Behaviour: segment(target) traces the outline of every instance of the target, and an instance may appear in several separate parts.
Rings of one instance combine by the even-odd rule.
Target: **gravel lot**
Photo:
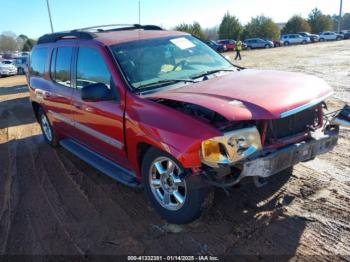
[[[287,171],[272,177],[268,185],[257,190],[249,179],[233,189],[228,197],[222,190],[216,190],[213,207],[204,214],[200,220],[185,226],[167,225],[147,204],[143,191],[136,191],[121,185],[106,177],[63,149],[52,149],[44,142],[30,106],[24,76],[0,78],[0,254],[151,254],[234,255],[238,254],[283,255],[283,260],[293,257],[322,256],[323,260],[334,261],[334,254],[350,261],[350,129],[340,131],[339,145],[335,150],[312,161],[296,165],[293,171]],[[243,60],[237,63],[247,67],[307,72],[323,78],[335,88],[335,97],[329,101],[332,108],[340,108],[344,101],[350,103],[350,41],[337,42],[242,52]],[[232,58],[233,53],[226,54]]]

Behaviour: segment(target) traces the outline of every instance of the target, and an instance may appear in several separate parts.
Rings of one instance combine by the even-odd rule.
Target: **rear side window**
[[[56,49],[55,49],[52,54],[52,55],[50,70],[51,79],[59,84],[69,87],[71,87],[71,61],[72,57],[73,49],[72,47],[61,47]]]
[[[76,88],[80,89],[88,85],[96,83],[102,83],[106,85],[110,88],[113,84],[111,75],[104,60],[100,54],[96,49],[90,48],[79,48],[78,54],[77,65],[77,69]]]
[[[36,76],[43,77],[45,70],[46,59],[48,54],[48,48],[37,48],[32,52],[30,62],[30,70],[32,75]]]

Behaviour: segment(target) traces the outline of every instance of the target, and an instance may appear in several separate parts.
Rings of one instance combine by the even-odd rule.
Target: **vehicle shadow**
[[[252,178],[248,178],[240,184],[230,190],[230,195],[228,196],[221,190],[216,190],[213,206],[207,214],[202,218],[201,223],[207,224],[210,231],[210,225],[220,225],[217,227],[224,232],[226,227],[225,237],[229,243],[223,251],[225,255],[232,256],[253,256],[279,256],[279,260],[286,260],[294,256],[299,245],[300,239],[305,229],[307,221],[301,217],[287,214],[286,207],[292,204],[295,196],[288,194],[286,188],[288,181],[292,179],[293,168],[290,168],[273,176],[268,179],[268,184],[262,187],[258,188],[254,185]]]
[[[22,98],[17,98],[9,100],[0,101],[0,128],[6,128],[16,126],[33,123],[36,121],[30,102],[28,97],[20,97]]]
[[[250,259],[254,256],[275,255],[281,261],[294,256],[307,221],[299,217],[287,215],[284,208],[293,202],[294,196],[287,194],[284,188],[287,181],[291,179],[290,170],[272,177],[270,183],[264,187],[257,189],[250,181],[246,181],[240,186],[233,188],[228,196],[221,190],[216,190],[213,205],[199,220],[184,226],[171,225],[162,220],[149,205],[142,190],[134,190],[118,183],[94,169],[62,148],[54,149],[47,145],[41,134],[5,142],[0,132],[0,161],[2,168],[0,175],[0,209],[9,204],[12,208],[11,215],[0,217],[0,226],[8,223],[7,218],[17,225],[0,235],[0,245],[7,248],[2,252],[8,254],[77,254],[76,246],[80,253],[97,254],[176,255],[212,255],[227,256],[231,262],[233,257]]]
[[[24,93],[28,92],[28,88],[27,85],[17,85],[15,86],[0,86],[0,97],[6,95],[10,95]]]

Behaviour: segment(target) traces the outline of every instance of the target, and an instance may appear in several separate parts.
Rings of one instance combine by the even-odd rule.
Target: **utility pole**
[[[338,33],[340,33],[341,26],[342,14],[342,4],[343,0],[340,0],[340,8],[339,12],[338,25]]]
[[[49,4],[49,0],[46,0],[48,12],[50,23],[51,28],[51,32],[54,33],[54,31],[52,21],[50,8]]]
[[[140,20],[141,18],[141,1],[139,0],[138,3],[138,24],[141,24]]]

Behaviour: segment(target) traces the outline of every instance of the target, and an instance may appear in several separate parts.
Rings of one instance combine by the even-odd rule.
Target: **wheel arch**
[[[32,108],[36,119],[39,123],[39,119],[38,114],[40,108],[42,108],[40,104],[34,101],[31,102],[32,106]]]

